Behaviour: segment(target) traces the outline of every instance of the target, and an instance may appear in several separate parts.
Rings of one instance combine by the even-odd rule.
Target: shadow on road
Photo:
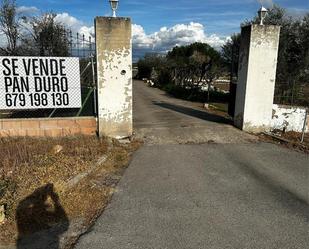
[[[159,102],[153,101],[153,104],[161,107],[164,108],[174,111],[190,116],[192,116],[200,119],[205,120],[212,122],[227,124],[232,124],[232,121],[226,118],[213,114],[208,113],[204,111],[200,111],[192,108],[181,106],[163,102]]]
[[[30,195],[21,201],[17,207],[16,216],[18,231],[17,249],[35,249],[40,248],[59,249],[59,236],[67,230],[69,226],[69,221],[64,209],[60,204],[58,195],[54,192],[54,188],[53,184],[49,184],[37,189]]]

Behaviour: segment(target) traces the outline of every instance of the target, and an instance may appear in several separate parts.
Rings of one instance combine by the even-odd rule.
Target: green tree
[[[276,89],[275,96],[275,101],[280,103],[301,104],[306,104],[302,100],[304,88],[308,88],[309,81],[306,75],[306,68],[308,68],[308,63],[306,66],[306,60],[308,60],[308,38],[309,34],[308,23],[308,14],[302,19],[294,18],[288,15],[285,9],[278,6],[276,6],[271,10],[270,10],[265,20],[265,24],[274,25],[280,25],[281,27],[279,49],[278,56]]]
[[[309,13],[307,13],[304,17],[301,23],[300,30],[300,36],[302,51],[303,55],[301,56],[303,57],[302,64],[300,72],[300,80],[303,82],[307,82],[308,87],[309,89]],[[305,96],[309,98],[309,95]]]
[[[140,59],[137,64],[138,68],[138,78],[141,79],[145,78],[150,79],[154,69],[155,70],[158,72],[162,70],[166,65],[166,57],[160,54],[150,53],[146,54],[145,54],[144,58]]]
[[[263,24],[270,25],[277,25],[281,26],[280,39],[278,57],[276,81],[275,102],[280,103],[284,103],[309,105],[309,78],[308,74],[309,66],[309,54],[308,50],[309,42],[309,14],[307,14],[302,18],[296,18],[288,15],[287,11],[285,9],[275,5],[268,13]],[[235,44],[239,44],[241,43],[234,40],[231,42],[227,42],[222,49],[222,56],[224,59],[225,63],[231,67],[230,52],[232,48]],[[250,21],[245,21],[242,25],[256,24],[260,23],[257,16]]]
[[[199,89],[206,84],[209,86],[216,77],[218,77],[222,68],[222,62],[221,58],[220,53],[206,43],[194,43],[187,46],[176,47],[171,50],[167,55],[168,64],[169,64],[172,70],[173,74],[174,83],[182,87],[189,87],[192,89],[196,88]]]
[[[238,34],[234,34],[230,37],[232,38],[226,42],[222,47],[221,53],[223,62],[225,67],[225,70],[230,72],[231,80],[233,80],[234,76],[237,76],[238,70],[239,54],[241,37],[239,33]]]

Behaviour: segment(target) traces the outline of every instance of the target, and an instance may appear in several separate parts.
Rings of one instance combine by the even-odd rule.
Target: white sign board
[[[81,108],[81,91],[80,78],[79,59],[70,57],[0,57],[0,109],[25,109],[58,108]]]

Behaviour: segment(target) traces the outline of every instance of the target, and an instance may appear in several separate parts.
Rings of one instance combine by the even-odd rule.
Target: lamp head
[[[259,9],[258,14],[260,21],[260,25],[264,25],[264,20],[268,12],[268,10],[264,7],[263,6]]]
[[[111,8],[113,12],[113,17],[116,17],[116,11],[118,8],[119,0],[109,0]]]

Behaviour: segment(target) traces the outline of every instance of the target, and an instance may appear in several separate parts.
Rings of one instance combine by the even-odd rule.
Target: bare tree
[[[62,23],[56,21],[56,14],[52,13],[47,13],[37,16],[23,16],[22,13],[18,13],[16,2],[15,0],[1,0],[0,11],[0,32],[6,39],[6,40],[0,49],[0,54],[8,56],[24,55],[43,56],[68,56],[70,43],[68,39],[68,35],[66,29]]]
[[[33,53],[42,56],[68,56],[70,43],[68,37],[67,31],[63,24],[56,21],[56,14],[52,13],[46,13],[42,15],[37,17],[24,18],[24,22],[27,24],[29,33],[28,38],[24,39],[23,43],[32,49]]]
[[[0,8],[0,31],[5,35],[7,42],[5,46],[1,48],[0,49],[1,54],[8,55],[17,55],[18,53],[18,41],[20,37],[20,24],[15,0],[2,0]]]

